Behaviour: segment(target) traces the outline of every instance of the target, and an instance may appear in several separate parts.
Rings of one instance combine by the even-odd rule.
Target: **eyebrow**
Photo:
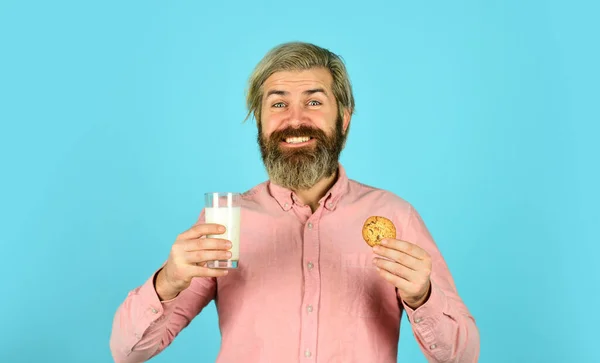
[[[328,95],[327,92],[324,88],[316,88],[314,89],[310,89],[303,92],[304,95],[311,95],[317,93],[322,93],[326,96]],[[269,90],[266,96],[267,98],[271,96],[272,95],[276,95],[285,96],[289,94],[289,92],[281,90],[273,89],[275,90]]]

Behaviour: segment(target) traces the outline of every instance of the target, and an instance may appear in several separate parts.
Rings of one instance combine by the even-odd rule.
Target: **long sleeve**
[[[418,343],[428,361],[434,363],[470,363],[477,362],[479,356],[480,346],[479,332],[473,317],[459,295],[448,267],[418,212],[412,206],[406,227],[402,235],[402,239],[416,244],[427,251],[432,256],[431,292],[428,301],[414,311],[399,298],[404,307]]]
[[[165,349],[175,338],[202,310],[214,297],[216,289],[216,282],[214,278],[194,278],[189,287],[172,300],[161,302],[154,287],[154,278],[157,272],[141,286],[130,292],[123,303],[118,308],[114,318],[110,340],[110,347],[115,363],[138,363],[145,362]]]
[[[173,342],[175,338],[216,296],[217,283],[216,278],[209,277],[192,279],[190,286],[173,299],[161,302],[154,286],[154,280],[160,269],[159,268],[144,284],[129,292],[123,303],[119,306],[114,317],[110,341],[110,348],[115,363],[139,363],[144,362],[157,355]],[[196,223],[204,223],[204,213],[203,209]]]

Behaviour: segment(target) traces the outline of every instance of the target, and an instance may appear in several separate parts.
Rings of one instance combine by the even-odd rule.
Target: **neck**
[[[319,205],[319,201],[335,183],[337,179],[338,175],[338,169],[331,176],[324,178],[320,180],[312,187],[308,189],[294,190],[295,193],[303,204],[310,206],[313,213],[317,209]]]

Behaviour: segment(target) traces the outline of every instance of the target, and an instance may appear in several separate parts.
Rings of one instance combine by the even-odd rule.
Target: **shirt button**
[[[154,308],[151,309],[151,310],[153,314],[159,313],[158,312],[158,310]]]
[[[432,344],[431,346],[430,344],[430,349],[432,349],[432,350],[438,347],[437,346],[436,344]]]
[[[289,206],[288,202],[287,204],[286,202],[284,205],[284,208],[288,208]]]
[[[312,305],[308,305],[307,308],[307,310],[309,313],[313,311],[313,309]]]
[[[313,225],[313,224],[309,222],[308,225],[308,229],[311,229],[312,231]]]
[[[311,352],[309,350],[305,350],[304,355],[306,356],[304,357],[309,357],[311,356]]]
[[[330,209],[331,208],[333,207],[333,203],[332,202],[328,202],[327,205]]]
[[[416,318],[414,322],[418,324],[419,323],[424,319],[420,318]]]
[[[310,271],[314,266],[312,262],[308,262],[307,267]]]

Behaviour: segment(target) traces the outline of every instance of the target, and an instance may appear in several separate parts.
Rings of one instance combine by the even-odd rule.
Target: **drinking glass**
[[[224,268],[233,269],[238,268],[240,240],[240,218],[241,214],[240,199],[240,193],[232,192],[211,192],[205,194],[205,222],[219,224],[224,226],[226,230],[223,234],[215,235],[207,235],[208,238],[219,238],[229,240],[232,245],[230,251],[232,255],[230,259],[226,260],[216,260],[207,262],[207,267],[212,268]]]

